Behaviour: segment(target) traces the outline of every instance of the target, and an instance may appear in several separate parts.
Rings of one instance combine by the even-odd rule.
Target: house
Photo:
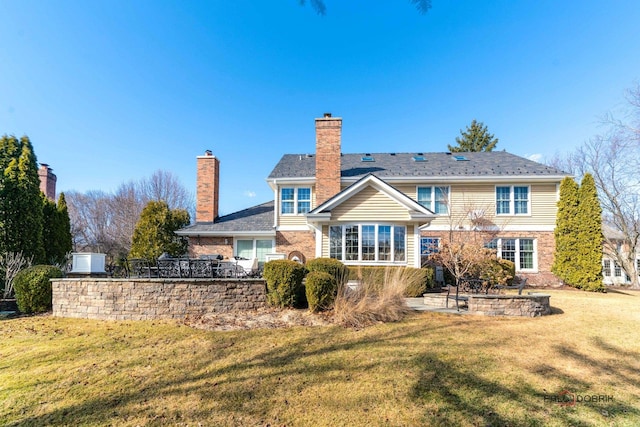
[[[604,243],[603,248],[603,258],[602,262],[603,272],[603,283],[609,286],[616,285],[631,286],[635,285],[632,280],[632,276],[636,275],[640,270],[640,258],[639,254],[633,254],[629,248],[629,241],[626,235],[620,231],[609,225],[603,224]]]
[[[275,200],[224,216],[218,216],[220,162],[210,151],[197,158],[197,202],[195,223],[177,232],[189,239],[191,257],[215,253],[225,256],[257,257],[262,262],[277,258],[297,259],[302,262],[317,257],[334,257],[349,265],[401,265],[419,267],[425,255],[438,248],[439,244],[455,234],[462,236],[479,228],[492,231],[492,238],[486,244],[496,249],[501,257],[515,261],[518,276],[536,275],[531,284],[557,284],[558,280],[550,271],[553,259],[556,213],[560,182],[567,174],[559,170],[503,151],[463,153],[396,152],[346,154],[341,151],[342,119],[326,114],[315,120],[316,142],[314,154],[284,154],[266,179],[274,194]]]

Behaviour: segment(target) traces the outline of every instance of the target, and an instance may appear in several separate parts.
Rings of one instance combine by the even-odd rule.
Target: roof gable
[[[435,214],[408,196],[374,175],[369,174],[306,214],[308,221],[319,221],[331,219],[331,211],[352,198],[367,188],[373,188],[395,202],[398,205],[407,210],[409,217],[414,220],[431,220]]]

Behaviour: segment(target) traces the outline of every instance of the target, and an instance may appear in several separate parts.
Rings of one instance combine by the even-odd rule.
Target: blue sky
[[[624,105],[624,91],[640,81],[640,4],[637,0],[585,1],[511,0],[473,1],[433,0],[432,10],[421,16],[408,0],[374,2],[326,0],[327,14],[319,17],[309,5],[300,6],[298,0],[170,1],[114,0],[84,1],[0,0],[0,134],[29,135],[40,162],[49,164],[58,176],[58,191],[115,190],[121,182],[149,177],[157,168],[171,171],[192,191],[195,187],[195,158],[209,148],[221,161],[221,214],[225,214],[273,199],[265,179],[282,154],[314,152],[314,119],[326,112],[343,118],[342,152],[386,152],[443,151],[474,118],[485,123],[500,141],[497,147],[525,157],[546,158],[571,150],[599,132],[601,115]]]

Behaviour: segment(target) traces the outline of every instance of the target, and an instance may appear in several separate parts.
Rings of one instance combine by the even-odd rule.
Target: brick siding
[[[219,160],[208,152],[206,156],[198,156],[197,161],[197,177],[196,200],[196,222],[213,222],[218,215],[219,205]]]
[[[306,257],[305,261],[315,258],[315,233],[308,231],[294,231],[288,232],[278,231],[276,234],[276,253],[283,253],[287,255],[294,251],[299,251]]]
[[[331,118],[328,114],[324,118],[316,118],[316,207],[340,192],[341,166],[341,135],[342,119],[338,118]]]

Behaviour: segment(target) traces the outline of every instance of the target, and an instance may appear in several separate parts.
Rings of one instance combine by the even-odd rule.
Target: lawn
[[[577,291],[551,291],[554,314],[540,318],[495,318],[415,312],[402,322],[383,324],[356,331],[335,326],[224,332],[196,330],[179,323],[154,321],[122,322],[66,319],[43,316],[0,320],[0,425],[36,425],[139,425],[230,426],[387,425],[561,426],[640,425],[640,309],[640,294],[635,292],[585,293]],[[567,405],[566,397],[575,397],[575,405]]]

